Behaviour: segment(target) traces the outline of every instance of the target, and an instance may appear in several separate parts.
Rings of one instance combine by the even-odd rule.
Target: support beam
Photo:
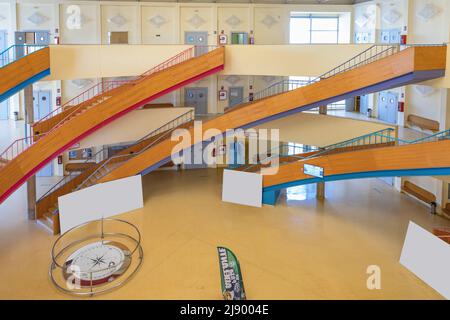
[[[319,200],[324,200],[325,198],[325,182],[319,182],[315,185],[317,186],[316,193],[316,198]]]
[[[35,220],[36,218],[36,176],[34,175],[28,179],[27,182],[27,201],[28,219],[31,220]]]
[[[320,106],[319,109],[319,114],[321,114],[326,115],[327,113],[327,105],[323,105],[325,106]]]
[[[276,190],[274,191],[263,191],[263,198],[262,203],[265,204],[275,206],[279,196],[280,192],[280,190]]]
[[[25,136],[33,134],[31,132],[27,132],[34,120],[34,114],[33,91],[33,85],[28,85],[24,90],[25,119]],[[28,220],[36,220],[36,176],[34,175],[27,180],[27,196]]]

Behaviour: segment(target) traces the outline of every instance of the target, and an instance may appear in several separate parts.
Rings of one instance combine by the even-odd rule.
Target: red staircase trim
[[[76,143],[94,132],[135,109],[168,93],[187,85],[200,79],[223,70],[225,65],[221,65],[180,83],[174,86],[168,88],[135,104],[100,123],[89,130],[78,136],[59,149],[19,180],[0,197],[0,204],[2,203],[15,191],[27,180],[48,163]]]

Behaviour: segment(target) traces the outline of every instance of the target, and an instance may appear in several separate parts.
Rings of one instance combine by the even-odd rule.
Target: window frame
[[[290,44],[339,44],[340,24],[340,15],[338,14],[327,15],[313,14],[314,13],[306,14],[294,14],[296,13],[290,15],[290,20],[295,19],[309,19],[309,42],[290,42]],[[317,30],[313,29],[313,19],[336,19],[336,30],[321,30],[317,29]],[[318,43],[320,42],[312,42],[313,37],[313,33],[319,33],[322,32],[336,32],[336,42]],[[291,33],[290,36],[291,39]]]

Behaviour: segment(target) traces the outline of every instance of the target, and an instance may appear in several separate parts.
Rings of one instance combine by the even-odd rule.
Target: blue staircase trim
[[[390,170],[373,171],[352,173],[346,174],[330,175],[323,178],[311,178],[298,180],[263,188],[263,202],[264,204],[265,194],[270,193],[291,187],[321,182],[355,179],[369,178],[390,177],[413,176],[439,176],[450,175],[450,167],[444,167],[442,168],[422,168],[412,169]],[[266,197],[270,197],[270,195]]]
[[[273,190],[271,191],[263,191],[262,202],[263,204],[275,206],[281,191],[282,190]]]
[[[23,89],[32,84],[49,75],[50,75],[50,68],[47,69],[37,74],[23,82],[12,88],[0,95],[0,102],[2,102]]]

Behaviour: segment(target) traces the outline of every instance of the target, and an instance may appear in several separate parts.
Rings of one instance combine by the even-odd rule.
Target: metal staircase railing
[[[264,98],[296,89],[300,87],[305,86],[336,75],[376,61],[394,54],[400,51],[400,45],[377,45],[372,46],[338,66],[315,78],[309,81],[289,80],[283,80],[272,85],[243,99],[240,103],[236,104],[235,106]]]
[[[19,59],[24,57],[32,53],[47,47],[49,46],[45,45],[29,45],[26,44],[22,45],[13,45],[4,50],[5,51],[0,52],[0,68],[8,65]]]
[[[84,107],[83,102],[91,100],[97,96],[99,97],[104,94],[113,89],[128,85],[134,85],[146,79],[153,74],[164,70],[175,65],[183,62],[195,57],[199,57],[201,54],[196,54],[195,47],[191,47],[147,71],[134,79],[122,82],[108,82],[107,86],[103,87],[101,83],[92,87],[73,99],[69,101],[34,124],[34,125],[50,118],[63,111],[65,107],[69,107],[76,102],[77,104],[69,109],[72,110],[50,130],[43,134],[37,135],[40,139],[57,128]],[[39,140],[32,137],[25,137],[15,141],[6,149],[0,154],[0,158],[3,158],[7,160],[12,160],[25,150],[36,141]],[[200,53],[205,54],[217,48],[217,46],[201,46],[205,49]]]
[[[138,140],[127,146],[127,149],[137,145],[142,142],[163,132],[171,129],[176,128],[184,124],[194,120],[195,114],[194,116],[195,110],[189,110],[172,120],[160,127],[152,131],[143,137]],[[43,195],[37,200],[37,204],[50,194],[62,186],[69,182],[81,173],[77,173],[73,172],[66,176],[61,179],[55,184]],[[97,165],[104,161],[108,161],[103,156],[107,151],[109,147],[104,147],[88,158],[82,163],[93,163],[93,165]]]
[[[173,122],[166,124],[157,129],[152,132],[152,136],[160,134],[162,135],[137,152],[135,153],[123,155],[117,155],[110,157],[105,161],[88,177],[77,187],[75,191],[83,188],[87,186],[86,184],[94,178],[96,182],[97,181],[125,162],[144,152],[159,142],[167,137],[182,124],[194,120],[195,114],[193,110],[187,112],[190,114],[189,121],[185,121],[181,124],[177,124]],[[143,137],[133,145],[136,145],[140,142],[148,138]],[[180,116],[179,118],[184,117],[187,113]],[[104,169],[103,174],[100,170]]]
[[[450,138],[450,129],[444,131],[438,132],[434,134],[426,136],[421,138],[409,140],[402,139],[394,137],[389,137],[380,132],[376,134],[376,136],[385,139],[390,139],[390,142],[394,142],[399,145],[405,145],[421,143],[432,142],[440,141],[445,140],[449,140]]]
[[[347,140],[320,148],[314,154],[306,156],[302,156],[301,153],[308,153],[315,151],[314,148],[298,146],[294,146],[294,151],[286,153],[280,152],[279,151],[290,147],[292,151],[292,145],[288,144],[283,144],[268,151],[268,156],[242,170],[243,171],[247,171],[261,165],[265,162],[269,162],[271,159],[276,158],[288,157],[297,160],[303,160],[313,158],[331,153],[337,153],[340,149],[343,153],[349,148],[356,147],[379,144],[390,143],[395,142],[395,129],[391,128],[387,128],[372,133],[360,136]],[[298,149],[301,152],[297,152]]]

